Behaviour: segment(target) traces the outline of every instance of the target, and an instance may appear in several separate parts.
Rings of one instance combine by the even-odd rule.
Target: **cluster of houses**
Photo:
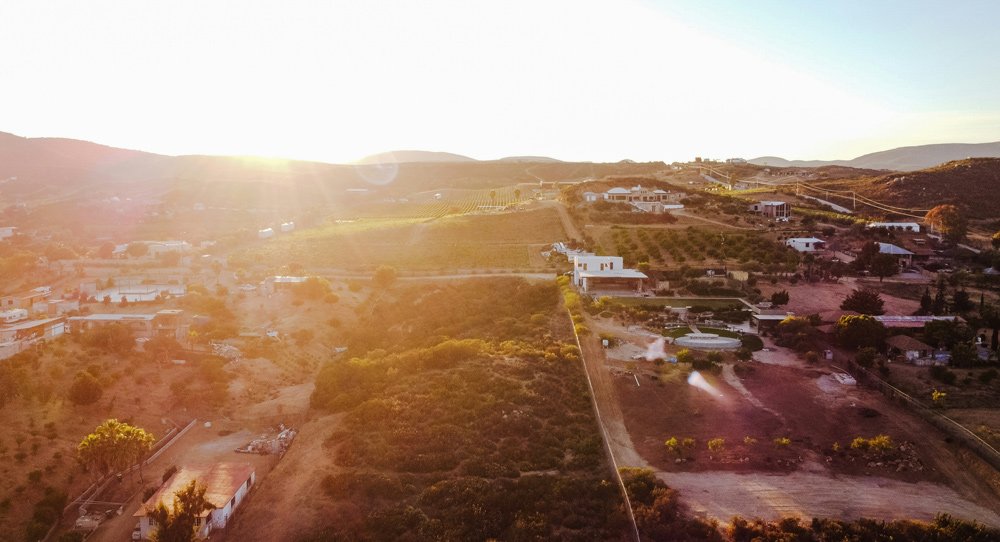
[[[55,339],[65,333],[66,314],[79,308],[79,298],[65,298],[55,295],[51,287],[45,286],[27,291],[0,297],[0,359],[5,359],[29,348],[40,341]]]
[[[678,197],[670,192],[660,189],[649,189],[638,185],[630,188],[618,187],[612,188],[602,193],[588,191],[583,193],[584,202],[592,202],[603,201],[625,203],[631,206],[638,212],[661,213],[685,208],[682,204],[676,203]]]

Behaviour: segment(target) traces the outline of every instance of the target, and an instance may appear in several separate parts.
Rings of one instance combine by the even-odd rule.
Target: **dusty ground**
[[[839,383],[828,366],[809,367],[780,349],[755,353],[755,358],[774,364],[754,363],[754,372],[740,376],[730,369],[705,378],[716,392],[710,393],[687,385],[685,371],[670,367],[661,375],[651,363],[609,359],[596,340],[584,345],[586,364],[619,465],[651,466],[667,484],[681,491],[682,499],[697,513],[725,521],[736,515],[776,518],[786,515],[837,517],[851,520],[858,517],[931,519],[939,511],[1000,526],[1000,498],[982,479],[991,470],[976,458],[949,444],[930,426],[892,404],[873,391]],[[903,469],[869,466],[866,460],[848,453],[831,451],[834,441],[845,447],[856,436],[872,437],[878,434],[889,434],[896,443],[916,442],[916,460]],[[591,328],[631,340],[636,346],[618,348],[618,357],[644,346],[650,339],[642,332],[630,332],[603,319],[587,322]],[[663,444],[670,436],[696,438],[697,444],[683,455],[688,460],[678,463]],[[725,450],[711,453],[705,444],[712,438],[725,438]],[[788,437],[792,442],[786,447],[774,445],[773,438]],[[756,444],[743,443],[746,436],[756,439]],[[629,369],[639,374],[639,386]]]
[[[840,283],[802,284],[793,285],[781,282],[777,285],[763,284],[759,285],[766,300],[774,291],[787,290],[791,300],[786,308],[798,315],[804,316],[825,311],[838,310],[844,299],[856,288],[861,286],[849,278],[842,278]],[[893,315],[911,315],[919,308],[919,301],[898,298],[883,293],[881,296],[885,304],[885,313]],[[874,286],[866,283],[865,287]]]
[[[267,479],[259,484],[253,497],[247,503],[242,513],[238,514],[222,540],[236,541],[247,540],[293,540],[300,535],[299,526],[313,526],[322,524],[330,519],[328,506],[325,499],[315,499],[311,497],[322,493],[321,482],[327,472],[317,472],[313,466],[320,464],[330,465],[326,457],[330,452],[323,444],[331,432],[336,429],[340,415],[327,415],[310,421],[303,426],[299,438]],[[252,518],[251,522],[244,518]]]

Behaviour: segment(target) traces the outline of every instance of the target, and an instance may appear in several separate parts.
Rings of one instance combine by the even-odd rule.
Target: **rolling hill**
[[[452,162],[476,162],[477,160],[467,156],[445,152],[438,152],[415,150],[394,150],[367,156],[355,162],[357,164],[362,164],[366,165],[375,164],[425,163]]]
[[[776,167],[817,167],[833,165],[867,169],[902,171],[914,171],[932,167],[946,162],[968,158],[1000,158],[1000,141],[990,143],[966,144],[937,144],[902,147],[868,154],[849,160],[790,160],[773,156],[758,157],[748,161],[753,164]]]
[[[848,181],[833,181],[821,184],[826,187],[853,190],[859,194],[883,203],[909,209],[929,209],[940,204],[955,204],[971,219],[1000,219],[1000,158],[973,158],[950,162],[918,171],[869,177]]]

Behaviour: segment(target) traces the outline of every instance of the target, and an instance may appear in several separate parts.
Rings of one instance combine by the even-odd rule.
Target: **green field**
[[[231,262],[237,265],[252,266],[256,264],[279,265],[295,262],[308,267],[329,267],[341,269],[369,269],[379,265],[391,265],[400,269],[447,270],[490,268],[545,268],[548,264],[540,255],[551,243],[566,238],[558,216],[552,208],[535,210],[494,214],[451,216],[434,219],[362,219],[334,223],[255,243],[233,255]]]

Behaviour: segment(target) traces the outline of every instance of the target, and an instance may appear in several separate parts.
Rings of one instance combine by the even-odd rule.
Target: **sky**
[[[580,161],[681,160],[772,155],[792,159],[845,159],[898,146],[953,142],[974,143],[1000,140],[1000,36],[1000,1],[838,0],[497,1],[177,0],[3,0],[0,4],[0,130],[28,137],[67,137],[166,154],[224,154],[281,157],[344,163],[393,148],[447,151],[484,159],[535,154]]]

